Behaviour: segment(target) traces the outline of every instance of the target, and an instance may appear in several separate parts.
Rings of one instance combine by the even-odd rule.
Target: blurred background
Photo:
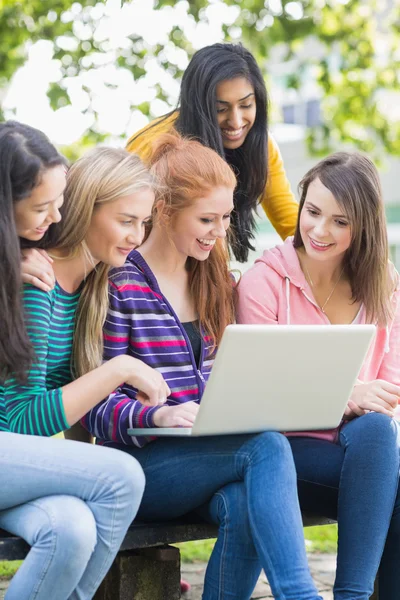
[[[193,52],[206,45],[223,41],[241,42],[254,53],[264,75],[269,92],[271,130],[279,143],[287,173],[294,191],[305,172],[322,156],[339,149],[358,149],[369,154],[376,161],[381,173],[392,256],[400,269],[400,0],[120,0],[73,2],[69,0],[0,0],[0,119],[15,118],[43,130],[71,161],[95,144],[125,145],[128,138],[150,120],[171,110],[177,103],[181,76]],[[310,551],[336,552],[336,527],[308,528],[306,536]],[[263,249],[279,241],[260,209],[259,231],[256,251],[250,255],[249,265]],[[184,544],[183,561],[208,559],[213,541]],[[0,577],[12,575],[16,567],[0,562]]]
[[[72,161],[97,142],[124,146],[128,137],[152,119],[170,111],[177,103],[181,76],[193,52],[206,45],[222,41],[240,41],[254,53],[264,74],[270,97],[270,127],[281,149],[286,170],[294,191],[305,172],[323,155],[341,148],[357,148],[371,155],[380,168],[389,225],[388,229],[393,258],[400,267],[400,160],[400,0],[190,0],[120,0],[73,2],[66,0],[0,0],[0,119],[15,118],[44,130]],[[279,240],[260,210],[260,222],[256,253]]]

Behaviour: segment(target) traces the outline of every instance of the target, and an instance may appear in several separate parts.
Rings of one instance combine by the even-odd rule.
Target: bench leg
[[[95,595],[93,600],[177,600],[181,597],[180,590],[180,554],[179,549],[171,546],[164,546],[131,551],[119,552],[109,572]]]

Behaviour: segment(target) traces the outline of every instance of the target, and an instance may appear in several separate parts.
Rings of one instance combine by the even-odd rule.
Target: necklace
[[[327,304],[331,298],[338,284],[341,279],[344,269],[344,267],[343,267],[337,280],[328,296],[325,301],[320,307],[323,313],[325,313],[325,308]],[[308,271],[307,266],[303,265],[308,279],[310,283],[312,288],[314,288],[314,284]]]

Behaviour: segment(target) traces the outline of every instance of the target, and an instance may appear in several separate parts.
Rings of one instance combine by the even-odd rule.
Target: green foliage
[[[180,548],[181,558],[182,563],[208,562],[210,556],[215,544],[216,539],[210,539],[208,540],[202,540],[177,544],[175,545]]]
[[[326,525],[324,526],[308,527],[304,529],[304,534],[308,552],[325,553],[336,553],[337,549],[337,525]],[[213,549],[215,542],[214,538],[209,540],[189,542],[180,544],[176,544],[180,549],[182,562],[190,563],[197,562],[207,562]]]
[[[23,561],[0,561],[0,579],[10,579],[16,572],[21,565]]]
[[[325,153],[339,143],[354,142],[361,150],[372,152],[383,148],[392,154],[400,154],[400,119],[391,117],[383,92],[400,92],[400,55],[399,51],[400,29],[400,9],[396,0],[392,4],[392,9],[382,12],[379,1],[369,0],[224,0],[225,5],[236,9],[236,20],[222,25],[226,41],[241,41],[253,51],[263,71],[268,71],[268,62],[272,49],[281,47],[286,60],[293,60],[297,66],[287,77],[287,87],[299,89],[305,72],[311,73],[322,91],[323,123],[308,132],[309,148],[316,153]],[[50,84],[48,92],[52,108],[56,110],[70,103],[69,85],[79,77],[95,70],[101,71],[108,64],[115,65],[128,74],[131,81],[138,81],[146,76],[146,63],[153,59],[175,78],[180,79],[183,71],[172,53],[165,50],[181,50],[191,56],[193,49],[183,30],[177,25],[171,26],[167,40],[152,47],[136,33],[132,22],[131,33],[116,44],[98,34],[99,27],[107,16],[107,3],[103,0],[87,0],[83,3],[60,0],[0,0],[0,91],[7,86],[13,74],[24,62],[30,45],[39,39],[53,41],[55,59],[59,61],[61,78]],[[147,0],[155,8],[166,13],[179,4],[197,22],[206,22],[210,18],[208,9],[219,0],[180,0]],[[90,116],[93,125],[83,143],[95,143],[104,136],[98,125],[94,88],[88,79],[79,86],[87,95],[87,106],[81,110]],[[161,82],[154,87],[157,97],[170,105],[167,91]],[[139,106],[132,102],[132,110],[138,109],[151,118],[150,102],[141,102]],[[303,51],[311,39],[319,50],[314,55]],[[112,90],[118,84],[105,80],[104,87]],[[124,7],[137,0],[122,0]],[[393,96],[393,102],[399,104],[399,96]]]
[[[304,533],[306,541],[307,551],[309,552],[324,553],[337,553],[337,535],[338,537],[337,524],[333,525],[329,525],[310,527],[304,528]]]
[[[59,150],[67,159],[71,164],[74,162],[87,150],[98,144],[101,144],[105,142],[108,136],[106,134],[102,134],[92,130],[93,129],[88,129],[80,139],[74,143],[67,146],[61,146]]]

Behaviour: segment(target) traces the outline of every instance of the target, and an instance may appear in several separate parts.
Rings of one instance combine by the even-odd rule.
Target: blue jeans
[[[146,487],[138,518],[145,521],[151,521],[177,518],[211,501],[209,515],[220,524],[218,539],[210,560],[205,579],[203,600],[246,600],[250,597],[261,568],[265,570],[275,597],[280,600],[314,600],[319,598],[308,568],[300,513],[296,488],[296,474],[288,441],[279,433],[270,432],[257,435],[159,439],[142,448],[117,446],[136,457],[145,471]]]
[[[11,582],[6,595],[6,600],[87,600],[91,599],[111,565],[127,530],[137,511],[144,490],[144,478],[142,470],[135,460],[114,450],[71,441],[0,432],[0,468],[1,478],[0,501],[0,527],[25,539],[32,546],[28,556]]]
[[[291,438],[290,442],[297,470],[300,503],[303,510],[338,519],[338,546],[337,569],[334,591],[334,600],[367,600],[372,593],[374,580],[379,567],[379,600],[398,600],[400,596],[400,494],[398,490],[399,476],[399,427],[396,421],[379,413],[370,413],[353,420],[342,427],[336,444],[310,438]]]

